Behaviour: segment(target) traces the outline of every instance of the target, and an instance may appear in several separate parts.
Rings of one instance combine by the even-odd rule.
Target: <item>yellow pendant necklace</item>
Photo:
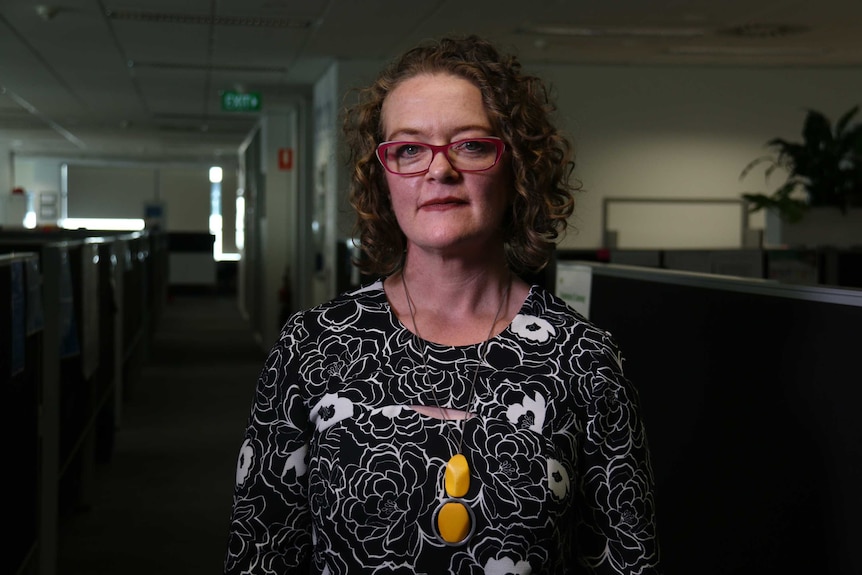
[[[460,433],[456,452],[445,465],[444,483],[446,498],[442,497],[432,516],[432,530],[442,543],[452,546],[460,546],[469,541],[475,531],[475,515],[468,503],[462,498],[468,493],[470,482],[470,470],[466,457],[461,453],[464,436],[464,428],[475,398],[478,371],[486,352],[483,350],[473,372],[468,402],[465,409],[463,418],[458,426]],[[504,296],[502,298],[487,336],[483,343],[487,343],[492,337],[496,324],[509,297],[512,282],[510,274]],[[403,269],[401,277],[414,332],[418,338],[422,340],[415,319],[415,308],[407,286]],[[423,378],[427,386],[428,367],[427,354],[427,344],[423,343],[422,354],[424,371]],[[441,419],[448,419],[444,416],[445,411],[438,399],[436,387],[432,387],[434,400],[441,414]]]

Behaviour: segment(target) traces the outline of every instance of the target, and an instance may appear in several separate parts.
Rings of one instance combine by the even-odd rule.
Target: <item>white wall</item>
[[[766,191],[761,173],[753,173],[742,183],[738,175],[749,161],[768,152],[763,145],[774,136],[799,139],[806,108],[816,108],[835,119],[862,99],[862,70],[855,68],[819,70],[810,69],[650,68],[608,67],[548,67],[530,69],[551,82],[558,97],[560,120],[575,142],[577,155],[576,173],[587,191],[579,196],[576,215],[570,223],[578,230],[568,233],[564,247],[590,248],[601,246],[602,200],[607,197],[634,197],[739,198],[744,191]],[[702,217],[698,214],[686,219],[669,213],[662,224],[668,232],[665,245],[636,247],[700,247],[693,235],[689,240],[677,238],[674,230]],[[619,238],[622,242],[645,224],[635,215],[620,223]],[[753,225],[762,227],[762,214],[752,219]],[[648,217],[652,223],[658,214],[650,213]]]
[[[9,143],[0,137],[0,227],[4,224],[6,220],[7,201],[14,187],[12,173],[13,169],[12,156],[10,149]]]
[[[13,156],[10,147],[9,142],[0,138],[0,192],[4,193],[10,193],[13,187],[12,166],[12,160]]]
[[[161,202],[165,205],[166,227],[168,231],[193,231],[207,232],[209,228],[210,198],[209,165],[170,165],[139,163],[91,162],[69,161],[62,158],[30,157],[16,157],[14,161],[15,185],[35,194],[37,199],[43,193],[67,194],[68,217],[105,218],[143,218],[145,202]],[[237,176],[235,168],[225,168],[223,172],[221,209],[225,234],[224,251],[235,252],[235,207]],[[64,165],[68,166],[68,179],[64,188],[62,174]],[[39,218],[39,225],[55,224],[57,220],[49,221]]]
[[[160,200],[160,184],[159,170],[151,166],[103,166],[73,165],[68,168],[68,218],[143,218],[145,202]],[[189,231],[206,231],[206,227],[190,225]],[[205,203],[200,210],[205,213],[209,212]],[[171,206],[166,208],[168,213],[176,210]],[[198,215],[194,209],[191,216],[193,220]]]
[[[327,300],[336,293],[336,243],[338,235],[338,213],[339,197],[343,195],[343,189],[339,184],[339,175],[343,170],[338,151],[339,134],[338,127],[339,94],[338,77],[339,63],[334,63],[315,85],[313,92],[314,128],[312,220],[309,224],[311,239],[310,244],[314,252],[313,269],[309,270],[312,287],[310,305]]]
[[[313,87],[314,122],[313,217],[316,230],[312,234],[312,244],[322,257],[321,266],[315,268],[313,275],[312,304],[327,300],[337,293],[337,267],[345,263],[337,259],[336,245],[352,237],[354,216],[347,198],[349,186],[348,177],[347,155],[342,138],[342,113],[349,99],[348,92],[353,87],[365,85],[371,81],[380,68],[380,62],[351,62],[335,62]]]
[[[23,188],[36,199],[43,193],[60,195],[62,188],[61,172],[63,161],[57,158],[23,158],[17,155],[12,158],[12,170],[15,174],[13,186]],[[37,208],[37,217],[39,212]]]
[[[299,236],[303,233],[300,215],[299,184],[301,176],[301,164],[295,160],[289,169],[279,163],[279,149],[291,149],[296,154],[305,153],[300,144],[300,112],[297,107],[285,106],[282,110],[268,112],[262,120],[261,170],[265,177],[265,187],[258,201],[260,252],[263,258],[259,291],[256,295],[261,308],[258,330],[262,345],[266,350],[275,342],[281,325],[279,315],[280,307],[278,296],[286,269],[294,283],[292,291],[298,293],[296,283],[301,278],[299,247],[300,243]]]

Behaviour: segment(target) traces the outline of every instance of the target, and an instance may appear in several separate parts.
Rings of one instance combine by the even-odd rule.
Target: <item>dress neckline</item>
[[[462,349],[466,350],[473,349],[483,344],[488,341],[493,341],[509,332],[512,327],[512,322],[507,323],[504,329],[487,340],[470,344],[458,345],[443,344],[422,338],[408,329],[407,327],[395,313],[393,308],[386,294],[383,284],[385,278],[381,277],[362,291],[376,290],[383,306],[390,318],[391,323],[398,328],[398,330],[408,334],[431,348],[450,350],[455,350]],[[535,284],[531,284],[527,296],[521,304],[516,316],[523,315],[533,299],[539,286]]]

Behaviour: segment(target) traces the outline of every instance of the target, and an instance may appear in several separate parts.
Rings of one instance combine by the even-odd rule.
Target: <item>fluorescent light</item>
[[[216,261],[240,261],[241,257],[239,253],[234,253],[224,252],[219,255],[216,259]]]
[[[749,46],[679,46],[670,48],[667,51],[672,54],[683,55],[712,56],[733,56],[746,57],[769,56],[815,56],[824,54],[825,50],[789,47]]]
[[[145,229],[145,224],[143,219],[133,218],[126,219],[114,218],[66,218],[59,221],[58,223],[61,228],[68,229],[108,230],[131,231],[138,231]]]
[[[222,168],[217,166],[214,166],[209,169],[209,181],[212,183],[218,183],[222,182],[223,173]]]
[[[244,247],[244,225],[245,205],[245,201],[242,195],[242,190],[240,189],[235,203],[236,207],[235,226],[235,242],[237,249],[242,250]]]
[[[612,27],[590,26],[535,26],[524,29],[526,33],[557,36],[592,37],[647,37],[658,38],[701,37],[706,35],[706,31],[702,28],[682,27],[664,27],[660,28],[644,27]]]

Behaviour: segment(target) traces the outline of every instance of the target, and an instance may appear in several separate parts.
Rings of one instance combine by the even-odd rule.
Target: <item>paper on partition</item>
[[[557,268],[555,294],[585,317],[589,318],[591,287],[592,283],[592,266],[560,262]]]
[[[11,366],[10,375],[14,376],[25,369],[25,330],[26,326],[24,274],[23,261],[13,261],[10,266],[11,282],[10,306],[11,318]]]

